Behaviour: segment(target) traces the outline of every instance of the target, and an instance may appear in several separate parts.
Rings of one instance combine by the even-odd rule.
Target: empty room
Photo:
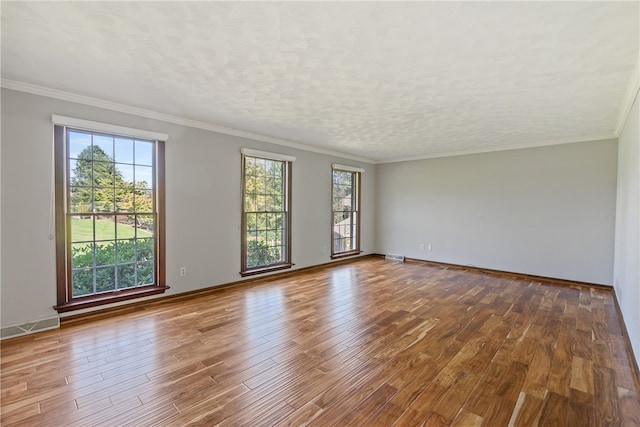
[[[640,108],[640,1],[503,2],[35,2],[1,1],[0,290],[0,425],[5,426],[573,426],[640,425]]]

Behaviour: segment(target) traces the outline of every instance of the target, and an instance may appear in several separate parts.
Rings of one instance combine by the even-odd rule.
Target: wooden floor
[[[225,288],[188,300],[151,305],[105,319],[74,321],[61,329],[3,342],[1,354],[1,426],[170,426],[193,425],[254,426],[291,425],[442,426],[573,425],[577,426],[640,425],[639,387],[630,362],[611,292],[605,289],[562,285],[412,263],[395,263],[373,257],[342,265],[305,272],[287,277]]]

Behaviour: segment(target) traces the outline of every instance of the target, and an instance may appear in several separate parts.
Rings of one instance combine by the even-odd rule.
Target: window
[[[54,142],[55,158],[56,234],[58,304],[55,308],[61,312],[73,310],[164,292],[167,288],[164,283],[164,142],[65,126],[56,125]]]
[[[360,175],[363,170],[347,166],[333,164],[332,170],[332,258],[336,258],[358,254],[360,253]]]
[[[246,276],[291,267],[291,215],[290,211],[291,183],[291,165],[293,157],[247,149],[243,149],[242,162],[243,192],[242,225],[242,257],[241,275]]]

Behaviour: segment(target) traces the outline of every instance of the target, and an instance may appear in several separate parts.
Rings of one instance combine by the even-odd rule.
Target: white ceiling
[[[55,89],[175,116],[293,142],[374,161],[383,161],[613,137],[638,57],[639,45],[639,2],[410,2],[331,2],[198,2],[2,3],[2,77],[4,82],[20,82]]]

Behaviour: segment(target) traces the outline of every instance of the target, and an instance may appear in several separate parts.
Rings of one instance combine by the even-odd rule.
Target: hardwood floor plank
[[[451,427],[481,427],[483,423],[483,418],[477,415],[463,409],[459,413],[455,419],[453,423],[451,423]]]
[[[608,342],[596,341],[593,345],[593,364],[609,368],[613,368],[613,362],[610,349],[610,346]]]
[[[305,426],[319,414],[321,413],[323,409],[319,407],[312,402],[308,402],[296,410],[275,426],[280,427],[292,427]]]
[[[528,394],[541,399],[544,398],[553,356],[553,341],[549,339],[545,339],[539,338],[539,345],[535,352],[529,367],[525,383],[523,387],[523,391]]]
[[[565,397],[552,392],[549,392],[546,396],[539,425],[552,427],[559,426],[565,426],[567,421],[568,405],[568,398]]]
[[[36,403],[37,404],[32,404],[23,406],[8,412],[3,411],[0,417],[0,425],[18,425],[18,423],[30,417],[40,414],[40,405]]]
[[[0,342],[0,422],[4,426],[135,426],[296,425],[411,426],[422,425],[477,426],[561,425],[571,426],[640,425],[640,390],[611,290],[573,283],[567,285],[517,275],[417,262],[391,263],[375,256],[340,264],[208,291],[201,295],[165,302],[159,301],[65,322],[60,329]]]
[[[503,397],[497,396],[489,402],[489,406],[487,411],[484,415],[485,424],[492,426],[505,426],[509,423],[513,411],[518,401],[509,397]]]
[[[498,391],[498,387],[508,381],[509,375],[509,367],[502,364],[492,362],[488,366],[476,386],[472,391],[464,406],[465,409],[479,416],[483,416],[486,412],[492,399],[496,398]]]
[[[594,418],[594,397],[591,395],[571,388],[569,398],[569,410],[567,420],[567,425],[576,427],[581,426],[587,427],[599,425],[600,426],[603,424],[595,424],[596,422]]]
[[[517,403],[510,420],[509,426],[529,426],[538,425],[539,420],[543,406],[543,400],[526,394],[521,392]]]
[[[127,398],[133,395],[137,395],[144,404],[154,401],[164,399],[173,399],[176,394],[183,390],[191,390],[195,391],[202,387],[217,383],[210,375],[219,370],[219,365],[215,365],[191,373],[174,381],[169,380],[149,387],[149,384],[144,384],[140,387],[133,389],[124,391],[120,390],[118,393],[114,393],[111,397],[113,399]]]
[[[640,425],[640,399],[638,393],[626,389],[622,389],[618,389],[620,413],[620,418],[625,424],[635,426]],[[599,406],[594,405],[596,409]]]
[[[340,425],[353,425],[351,426],[367,425],[367,421],[375,415],[377,411],[381,409],[384,405],[387,402],[397,393],[397,389],[385,383],[381,386],[354,408],[350,410],[347,416],[340,420]]]
[[[447,390],[447,389],[436,383],[432,382],[421,392],[398,418],[394,425],[402,426],[419,425],[419,421],[426,419],[432,413],[432,409],[440,400]]]
[[[447,421],[447,423],[451,423],[458,413],[467,399],[467,398],[475,386],[479,379],[478,375],[468,373],[465,371],[462,371],[455,380],[455,383],[448,387],[447,392],[443,395],[441,400],[437,403],[433,409],[434,413],[441,415],[443,419]]]
[[[89,416],[72,423],[68,424],[68,427],[74,426],[79,427],[86,427],[90,420],[90,424],[96,426],[106,426],[115,425],[112,420],[124,413],[130,413],[142,407],[142,403],[136,396],[128,399],[120,401],[118,404],[113,404],[110,406],[97,410]]]
[[[596,404],[595,418],[597,426],[605,426],[616,425],[620,423],[619,416],[619,411],[617,403],[618,391],[615,384],[615,374],[611,369],[595,365],[593,368],[593,378],[595,385],[594,400]]]
[[[571,370],[571,380],[570,387],[588,394],[592,395],[594,394],[593,379],[593,367],[591,361],[578,357],[574,357]]]
[[[257,408],[261,408],[270,403],[277,403],[280,397],[285,398],[290,396],[304,384],[313,384],[325,375],[323,372],[314,369],[301,376],[294,373],[288,373],[279,378],[275,378],[239,396],[239,398],[227,402],[224,406],[215,408],[207,408],[205,404],[198,413],[186,413],[177,418],[179,425],[191,424],[208,426],[218,424],[228,418],[239,412],[253,411]],[[196,417],[198,421],[191,421]],[[187,419],[189,423],[185,422]]]
[[[551,367],[548,378],[547,389],[555,393],[566,397],[570,397],[570,391],[572,376],[572,363],[563,360],[554,358]]]

